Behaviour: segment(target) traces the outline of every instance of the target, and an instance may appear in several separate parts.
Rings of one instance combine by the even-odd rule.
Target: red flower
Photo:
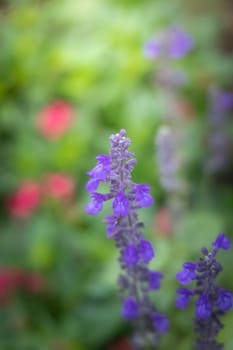
[[[40,190],[39,185],[35,182],[29,180],[24,182],[18,187],[18,188],[15,193],[14,193],[7,199],[6,204],[7,207],[10,214],[14,217],[24,219],[29,218],[38,206],[40,199]]]
[[[23,271],[22,269],[13,267],[0,267],[0,303],[9,300],[13,293],[19,290],[23,290],[27,292],[34,293],[40,292],[44,286],[44,280],[39,273]]]
[[[56,139],[63,135],[71,126],[72,122],[74,118],[74,111],[72,107],[67,102],[57,100],[51,104],[43,108],[38,115],[36,121],[37,127],[42,135],[46,138],[50,140]]]
[[[169,237],[172,233],[173,226],[172,223],[172,218],[170,210],[167,208],[160,208],[157,213],[155,219],[154,224],[154,228],[156,232],[160,235],[165,237]]]
[[[73,180],[69,175],[61,173],[52,173],[54,174],[49,174],[45,179],[44,183],[45,195],[46,195],[52,198],[63,201],[69,201],[73,196],[75,188],[75,185]]]
[[[40,292],[42,289],[43,291],[44,284],[44,280],[40,274],[33,272],[24,272],[24,273],[22,276],[21,286],[24,290],[28,292],[35,293]]]

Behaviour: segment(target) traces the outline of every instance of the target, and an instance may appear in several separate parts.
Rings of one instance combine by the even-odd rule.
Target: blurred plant
[[[216,338],[223,325],[220,320],[221,316],[233,306],[233,294],[229,291],[225,290],[217,285],[215,280],[217,276],[222,270],[222,266],[216,259],[216,255],[220,249],[228,250],[230,247],[230,240],[222,233],[220,233],[212,244],[213,246],[213,250],[209,252],[207,248],[203,247],[201,251],[205,258],[200,258],[197,263],[189,262],[185,262],[183,265],[183,270],[177,273],[176,277],[179,282],[185,286],[195,280],[197,285],[192,289],[182,288],[176,289],[179,294],[176,300],[176,307],[183,309],[189,304],[189,300],[191,296],[197,296],[195,318],[195,332],[197,333],[196,348],[198,350],[218,350],[223,349],[223,344],[218,343]]]
[[[37,127],[39,131],[43,136],[49,140],[53,140],[57,139],[63,135],[71,126],[74,119],[74,110],[71,105],[64,101],[57,100],[42,109],[37,116],[36,123]]]
[[[0,267],[0,302],[5,302],[10,301],[13,295],[18,291],[23,291],[29,293],[37,293],[41,292],[44,288],[45,284],[44,278],[37,272],[33,272],[25,271],[19,268],[11,267]]]
[[[230,120],[230,112],[233,107],[233,94],[230,92],[220,90],[215,87],[211,87],[209,91],[209,100],[207,126],[207,136],[208,158],[205,164],[205,171],[209,173],[213,173],[217,172],[222,171],[228,167],[231,163],[232,149],[232,142],[229,134]]]
[[[70,202],[73,198],[75,189],[75,184],[73,179],[69,174],[61,173],[48,173],[38,182],[30,180],[23,181],[15,192],[6,199],[6,207],[10,215],[18,219],[29,219],[41,203],[48,198],[53,199],[61,203],[66,203]]]
[[[167,126],[161,126],[158,130],[155,140],[159,170],[160,176],[160,181],[163,188],[168,192],[172,193],[179,192],[182,186],[182,183],[178,176],[178,172],[180,167],[180,163],[177,157],[176,150],[177,146],[175,136],[171,128]]]
[[[97,155],[97,164],[88,174],[91,178],[87,183],[86,188],[90,193],[92,200],[86,207],[87,214],[96,215],[103,209],[103,203],[108,200],[112,199],[113,216],[106,216],[107,230],[107,237],[113,238],[120,253],[119,261],[122,269],[122,273],[119,277],[118,281],[122,303],[122,314],[124,318],[132,321],[135,327],[135,331],[133,341],[137,349],[144,349],[153,347],[158,345],[160,334],[168,330],[168,322],[164,315],[159,313],[149,297],[149,291],[160,289],[160,281],[164,276],[159,272],[150,270],[147,265],[151,261],[155,254],[151,243],[143,238],[141,230],[143,223],[139,222],[137,213],[138,209],[149,206],[153,204],[153,199],[149,193],[150,187],[144,184],[135,184],[131,179],[131,173],[136,162],[134,154],[128,151],[130,144],[130,139],[125,137],[126,131],[122,130],[117,134],[110,136],[111,146],[109,155]],[[95,192],[98,187],[100,182],[109,182],[110,192],[105,194]]]
[[[68,202],[73,198],[75,189],[75,185],[74,181],[70,175],[69,174],[61,173],[50,173],[52,174],[47,174],[42,181],[42,190],[44,194],[44,196],[55,199],[62,202]]]
[[[158,36],[150,40],[145,44],[144,49],[145,54],[148,58],[153,59],[168,57],[173,59],[177,59],[181,58],[187,54],[194,46],[192,38],[185,32],[181,28],[177,27],[171,27],[166,30],[162,31]]]

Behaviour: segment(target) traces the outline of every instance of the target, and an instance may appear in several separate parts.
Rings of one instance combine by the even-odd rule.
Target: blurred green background
[[[227,111],[229,115],[221,123],[222,139],[231,140],[226,148],[220,148],[220,156],[227,159],[223,166],[206,169],[211,153],[208,141],[216,130],[211,124],[210,115],[213,110],[209,96],[212,88],[232,94],[232,24],[229,19],[233,11],[230,2],[226,1],[138,0],[11,0],[0,1],[0,183],[0,325],[0,350],[100,350],[129,349],[129,345],[119,345],[118,340],[130,336],[131,328],[121,317],[116,282],[118,273],[117,254],[113,241],[106,239],[102,213],[99,217],[88,217],[83,208],[89,199],[84,187],[87,180],[86,172],[95,165],[95,158],[98,153],[107,153],[109,146],[108,137],[122,128],[126,129],[138,162],[133,175],[135,182],[150,184],[155,201],[154,207],[142,211],[141,218],[146,224],[145,236],[155,245],[156,257],[151,265],[165,274],[161,290],[153,298],[170,320],[172,330],[162,339],[160,350],[170,350],[174,345],[181,350],[191,349],[193,340],[192,324],[193,306],[183,312],[175,308],[175,290],[178,286],[175,276],[184,261],[198,259],[202,245],[210,247],[217,234],[222,231],[232,239],[233,221],[232,217],[233,201],[232,141],[231,102]],[[186,185],[181,192],[166,191],[161,184],[155,137],[162,125],[168,125],[180,135],[175,154],[182,161],[178,176]],[[143,51],[145,42],[173,25],[181,26],[193,39],[194,47],[184,58],[163,63],[146,58]],[[169,87],[154,79],[159,69],[181,70],[186,76],[186,83],[172,88],[172,101]],[[233,290],[232,272],[233,254],[229,251],[218,254],[224,269],[219,279],[225,289]],[[224,318],[225,327],[220,336],[227,350],[233,349],[232,335],[233,317],[230,311]],[[61,115],[61,126],[51,121],[54,115]],[[174,119],[166,117],[174,112]]]

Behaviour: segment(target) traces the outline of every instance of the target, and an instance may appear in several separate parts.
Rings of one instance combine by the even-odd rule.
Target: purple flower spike
[[[229,239],[223,234],[225,233],[220,233],[217,237],[215,241],[214,241],[212,245],[213,245],[213,247],[217,250],[222,249],[227,250],[229,249],[231,244]]]
[[[196,286],[192,289],[182,288],[177,289],[177,293],[179,294],[176,299],[176,306],[181,309],[187,308],[191,297],[196,297],[196,303],[195,318],[194,322],[195,326],[195,331],[197,334],[196,345],[195,349],[200,350],[210,349],[213,350],[218,350],[223,349],[223,345],[217,341],[219,331],[223,326],[220,319],[224,313],[233,307],[233,295],[231,292],[219,287],[216,282],[216,277],[222,270],[221,264],[215,259],[219,249],[224,249],[226,250],[230,248],[230,240],[222,233],[220,233],[212,244],[214,248],[211,252],[205,247],[201,248],[201,252],[204,256],[199,259],[197,263],[187,262],[183,264],[183,270],[176,275],[176,277],[181,284],[187,284],[190,282],[195,281]]]
[[[97,164],[88,174],[90,178],[86,185],[86,189],[90,192],[90,196],[92,200],[86,207],[87,214],[96,215],[103,209],[103,203],[108,200],[112,202],[112,213],[105,218],[107,237],[113,239],[119,252],[119,262],[122,269],[118,281],[119,291],[122,301],[122,314],[125,319],[134,321],[135,331],[134,337],[140,344],[140,348],[151,348],[159,342],[160,335],[168,329],[168,323],[166,319],[163,315],[157,313],[157,309],[151,299],[149,292],[159,289],[161,280],[164,276],[159,272],[150,270],[148,264],[155,255],[153,247],[149,241],[145,240],[141,231],[144,225],[138,218],[138,211],[140,208],[147,207],[153,204],[153,199],[149,192],[150,186],[143,184],[137,184],[132,181],[131,174],[134,168],[136,161],[134,154],[128,150],[131,143],[130,139],[126,137],[126,132],[123,128],[119,133],[110,136],[110,141],[111,147],[108,155],[100,155],[96,157]],[[102,194],[95,192],[101,182],[105,182],[105,189],[108,184],[109,189],[106,194]],[[151,336],[145,337],[146,332]],[[154,315],[153,319],[150,315]]]
[[[137,318],[139,314],[139,306],[135,300],[132,296],[130,296],[126,299],[125,299],[123,303],[122,314],[124,318],[129,320]]]

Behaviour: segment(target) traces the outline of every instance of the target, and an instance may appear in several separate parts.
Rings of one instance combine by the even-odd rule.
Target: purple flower
[[[215,241],[212,243],[213,247],[217,250],[222,249],[227,250],[229,249],[231,244],[229,239],[223,234],[225,233],[220,233],[217,237]]]
[[[125,319],[129,319],[128,320],[137,318],[139,314],[139,306],[135,300],[132,296],[130,296],[123,301],[122,314]]]
[[[137,183],[134,187],[134,188],[136,192],[135,198],[137,203],[139,207],[146,207],[151,206],[154,202],[153,197],[149,194],[150,188],[150,186],[143,184],[141,184],[137,185]]]
[[[162,32],[156,37],[152,39],[145,43],[144,48],[144,55],[150,59],[155,59],[160,56],[162,57],[167,56],[171,58],[178,59],[183,57],[193,48],[194,44],[192,38],[185,32],[180,28],[176,27],[172,27]]]
[[[110,169],[111,157],[107,155],[99,154],[96,158],[98,161],[97,165],[90,171],[87,174],[93,178],[93,179],[102,181],[106,181],[106,175],[110,173]]]
[[[192,38],[189,35],[179,28],[172,28],[170,34],[170,39],[169,54],[171,58],[177,58],[175,59],[181,58],[187,54],[193,47],[194,46]]]
[[[98,193],[93,193],[90,195],[93,199],[93,200],[87,204],[85,208],[87,213],[90,215],[98,215],[98,214],[103,208],[103,202],[107,199],[106,195],[105,195]]]
[[[145,43],[144,48],[144,53],[147,58],[152,59],[156,58],[160,55],[162,47],[160,43],[155,41],[156,40],[152,39]]]
[[[187,307],[189,303],[190,299],[190,296],[194,295],[195,293],[194,291],[184,288],[179,288],[178,290],[177,288],[177,293],[181,294],[176,298],[176,306],[181,309],[183,309]]]
[[[196,275],[195,270],[197,265],[191,262],[187,262],[183,264],[183,270],[177,273],[176,275],[176,279],[182,284],[185,284],[183,285],[189,284],[195,279]]]
[[[154,327],[156,329],[161,333],[164,333],[168,331],[169,327],[169,323],[167,319],[163,314],[157,313],[153,313],[151,316]]]
[[[220,233],[212,244],[214,248],[211,252],[205,247],[201,248],[201,253],[205,256],[199,259],[197,263],[187,262],[183,264],[183,270],[176,275],[176,278],[183,284],[188,284],[194,280],[196,284],[194,289],[181,288],[176,291],[180,294],[179,295],[176,300],[176,307],[183,309],[189,304],[190,297],[197,297],[195,304],[196,306],[194,323],[195,325],[195,332],[197,333],[196,346],[197,350],[211,349],[212,350],[222,349],[222,345],[217,340],[218,333],[223,326],[220,319],[223,314],[233,306],[233,294],[219,287],[216,282],[216,277],[222,270],[221,264],[216,260],[216,256],[220,248],[227,250],[230,246],[230,240],[222,233]]]
[[[138,248],[138,252],[140,257],[142,261],[147,262],[149,262],[154,256],[155,255],[154,250],[152,245],[149,241],[142,239],[141,238]]]
[[[220,288],[219,293],[217,300],[217,305],[220,310],[226,312],[228,310],[232,308],[233,304],[233,294],[230,292]]]
[[[123,192],[119,192],[116,196],[114,200],[113,201],[113,205],[112,203],[114,215],[117,217],[124,217],[128,215],[129,213],[129,202],[127,198],[124,194]]]
[[[153,289],[155,290],[160,288],[160,282],[161,284],[160,280],[165,276],[161,273],[156,271],[149,271],[148,276],[148,278],[149,288],[153,290]]]
[[[131,266],[135,266],[138,262],[138,251],[136,247],[135,247],[133,243],[130,243],[125,249],[123,255],[123,259],[126,265]]]
[[[117,221],[115,217],[113,216],[107,216],[106,218],[105,216],[105,221],[107,225],[106,232],[107,230],[107,237],[109,238],[113,236],[117,233]]]
[[[212,310],[210,302],[207,294],[202,294],[196,302],[196,317],[198,318],[205,319],[211,316]]]
[[[98,188],[100,180],[93,178],[91,178],[87,183],[85,187],[86,190],[90,192],[92,192],[96,190]]]

